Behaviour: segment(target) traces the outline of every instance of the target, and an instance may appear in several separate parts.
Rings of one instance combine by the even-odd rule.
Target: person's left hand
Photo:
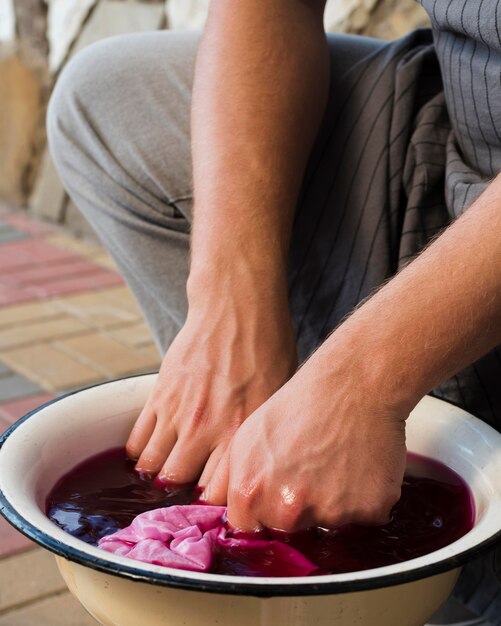
[[[373,387],[364,376],[368,363],[361,367],[361,356],[350,350],[327,351],[323,346],[289,381],[247,419],[234,436],[229,450],[202,496],[204,500],[216,504],[228,502],[228,521],[236,528],[249,532],[263,527],[292,531],[316,525],[332,528],[350,522],[369,524],[387,522],[392,506],[399,500],[406,458],[405,423],[406,411],[393,406],[382,390]]]

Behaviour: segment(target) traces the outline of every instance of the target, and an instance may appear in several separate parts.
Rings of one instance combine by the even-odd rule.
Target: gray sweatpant
[[[342,35],[330,36],[331,66],[331,94],[323,123],[310,158],[296,212],[289,262],[290,304],[301,358],[305,358],[361,300],[398,270],[450,221],[444,190],[444,176],[451,128],[438,65],[430,33],[425,29],[392,43]],[[69,63],[59,79],[48,111],[48,134],[52,154],[68,192],[112,254],[145,315],[161,351],[165,351],[188,313],[185,288],[189,267],[189,235],[193,207],[189,127],[190,96],[199,34],[166,31],[117,37],[89,46]],[[501,421],[501,392],[486,363],[478,362],[474,376],[470,367],[437,388],[434,393],[466,408],[499,428]],[[501,625],[501,595],[490,568],[482,561],[462,580],[463,596],[476,611],[500,616],[493,624]],[[468,580],[478,583],[482,579],[482,598],[478,599]]]

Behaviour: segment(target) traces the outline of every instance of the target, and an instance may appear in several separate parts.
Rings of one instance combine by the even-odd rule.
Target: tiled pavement
[[[0,206],[0,433],[25,413],[63,392],[98,381],[158,369],[159,356],[137,306],[109,257],[98,245],[81,241]],[[19,534],[0,518],[0,626],[87,626],[96,623],[70,595],[57,571],[53,557]]]

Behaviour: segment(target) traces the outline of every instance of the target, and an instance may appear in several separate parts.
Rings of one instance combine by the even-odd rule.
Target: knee
[[[59,170],[64,170],[66,166],[82,143],[90,140],[93,134],[91,130],[98,118],[111,109],[107,100],[125,67],[122,62],[123,46],[112,38],[91,45],[75,55],[66,65],[57,81],[49,102],[46,123],[49,148]]]

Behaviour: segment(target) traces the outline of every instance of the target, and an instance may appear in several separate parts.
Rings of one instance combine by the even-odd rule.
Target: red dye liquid
[[[289,543],[314,563],[323,574],[357,571],[405,561],[428,553],[452,543],[473,528],[474,506],[470,491],[462,479],[454,472],[441,463],[409,453],[401,498],[393,509],[391,522],[383,526],[365,526],[350,524],[334,530],[315,528],[292,534],[269,532],[273,537]],[[135,516],[147,510],[179,504],[189,504],[196,501],[198,493],[195,486],[163,486],[157,482],[139,475],[123,449],[113,449],[86,460],[63,477],[54,487],[47,498],[46,511],[49,518],[68,533],[94,546],[100,538],[130,524]],[[220,551],[213,573],[254,576],[265,569],[281,576],[280,569],[267,562],[265,568],[243,548]],[[264,562],[271,557],[264,552],[259,558]]]

